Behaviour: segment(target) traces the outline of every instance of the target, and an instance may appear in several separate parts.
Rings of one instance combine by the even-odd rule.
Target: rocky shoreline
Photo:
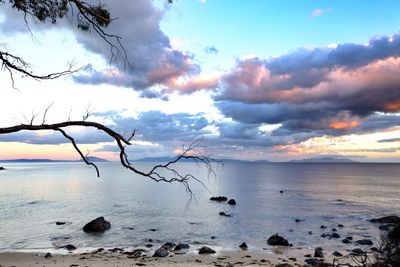
[[[117,262],[123,266],[132,266],[132,264],[139,266],[157,266],[161,264],[168,266],[202,266],[206,265],[219,266],[246,266],[250,265],[286,267],[305,266],[346,266],[342,264],[353,264],[355,258],[360,257],[379,251],[379,245],[368,239],[355,239],[348,235],[340,236],[339,230],[334,228],[330,229],[322,224],[319,228],[325,230],[321,237],[337,240],[338,244],[347,244],[346,250],[328,250],[317,245],[313,247],[300,247],[290,243],[286,238],[277,234],[272,235],[268,238],[266,247],[261,250],[248,249],[251,244],[239,241],[236,249],[226,250],[205,244],[197,244],[166,242],[160,246],[150,239],[146,243],[133,247],[98,248],[90,251],[83,252],[72,244],[57,245],[56,249],[46,253],[37,253],[33,252],[27,253],[16,252],[10,253],[0,253],[0,266],[6,265],[11,261],[14,266],[18,258],[30,259],[30,264],[36,263],[42,266],[59,266],[58,263],[71,262],[69,266],[107,266],[107,262]],[[90,234],[102,234],[112,227],[110,222],[106,221],[102,216],[87,223],[82,230]],[[369,220],[375,224],[384,233],[390,231],[395,225],[400,223],[400,216],[386,216]],[[55,222],[60,226],[68,222]],[[22,263],[17,266],[32,266]],[[339,262],[343,265],[332,265]],[[337,228],[344,228],[339,224]],[[300,223],[303,220],[296,220]]]

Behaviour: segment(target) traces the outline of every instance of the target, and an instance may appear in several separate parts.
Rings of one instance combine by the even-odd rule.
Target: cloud
[[[204,51],[209,54],[217,54],[219,52],[216,47],[212,46],[207,46]]]
[[[319,8],[315,8],[311,13],[310,17],[311,16],[313,18],[319,17],[324,15],[333,11],[333,8],[329,8],[323,9]]]
[[[117,2],[109,0],[103,0],[102,3],[110,10],[112,18],[116,18],[104,31],[111,34],[120,36],[122,45],[126,51],[131,66],[125,68],[105,69],[94,69],[83,74],[79,74],[75,78],[76,82],[91,84],[101,84],[106,83],[121,86],[131,87],[135,90],[144,90],[156,85],[164,85],[174,79],[185,76],[196,75],[199,71],[198,65],[193,62],[193,57],[171,47],[170,38],[163,33],[160,27],[160,23],[165,11],[157,8],[153,5],[152,1],[142,0],[131,1],[123,0]],[[87,50],[101,55],[105,62],[109,62],[112,57],[111,49],[107,42],[93,31],[89,33],[78,30],[74,22],[76,17],[71,15],[69,19],[64,19],[56,25],[49,23],[35,23],[28,18],[29,24],[32,30],[46,30],[56,27],[68,29],[74,32],[76,41]],[[1,31],[11,34],[28,31],[21,13],[6,6],[5,22],[0,25]],[[120,58],[120,63],[125,59]]]
[[[231,72],[224,75],[220,82],[220,89],[215,95],[216,105],[223,114],[238,122],[258,124],[264,123],[273,124],[281,124],[281,126],[273,131],[274,135],[284,136],[299,133],[306,133],[311,136],[338,135],[384,129],[393,126],[400,122],[397,115],[390,115],[400,111],[400,46],[400,33],[389,37],[385,36],[372,39],[366,44],[345,44],[329,48],[301,49],[292,53],[267,60],[252,58],[237,61],[237,65]]]

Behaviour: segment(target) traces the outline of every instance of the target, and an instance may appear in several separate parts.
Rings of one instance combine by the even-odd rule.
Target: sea
[[[181,163],[174,166],[179,171],[192,174],[203,182],[191,181],[189,186],[195,195],[191,202],[183,184],[156,182],[131,172],[116,162],[98,163],[100,174],[99,179],[92,167],[76,163],[58,163],[2,164],[7,169],[0,172],[0,251],[47,251],[68,244],[73,244],[80,251],[103,247],[108,248],[118,247],[125,248],[143,246],[151,241],[155,247],[166,242],[204,244],[225,250],[234,250],[243,242],[247,243],[250,250],[268,250],[267,238],[277,233],[290,241],[294,247],[309,248],[320,246],[337,250],[347,248],[340,241],[343,237],[352,236],[354,240],[370,238],[376,245],[383,233],[376,224],[369,222],[371,218],[400,213],[400,164],[366,163],[227,163],[214,166],[216,176],[209,176],[206,169],[193,163]],[[102,216],[112,224],[111,229],[102,234],[86,234],[81,229],[88,222]],[[225,196],[236,200],[236,206],[210,201],[211,196]],[[332,233],[334,227],[341,238],[336,240],[320,236],[325,233]],[[149,170],[155,163],[134,163],[138,169]],[[228,216],[220,216],[219,212],[225,212]],[[56,222],[66,222],[58,226]],[[322,229],[321,224],[328,228]]]

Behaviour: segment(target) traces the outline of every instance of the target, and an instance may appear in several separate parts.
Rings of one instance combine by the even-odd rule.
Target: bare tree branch
[[[88,165],[94,166],[99,177],[100,175],[98,168],[87,156],[85,156],[79,148],[73,137],[67,134],[63,128],[74,126],[77,126],[93,128],[101,131],[113,138],[116,142],[120,151],[119,154],[119,159],[122,166],[135,173],[151,179],[156,182],[165,182],[170,183],[177,182],[183,184],[190,198],[187,204],[189,204],[194,196],[189,184],[189,181],[193,180],[199,183],[205,188],[207,189],[202,181],[190,173],[183,173],[173,166],[184,159],[193,161],[206,167],[208,172],[208,176],[216,176],[213,166],[217,161],[207,156],[200,156],[193,154],[200,147],[197,141],[184,148],[181,154],[171,161],[164,164],[155,165],[150,171],[143,171],[138,169],[131,164],[126,153],[125,147],[131,145],[130,142],[135,135],[135,131],[127,138],[108,127],[100,123],[87,121],[67,121],[61,123],[33,125],[34,124],[22,124],[10,127],[0,128],[0,134],[5,134],[14,133],[25,130],[30,131],[51,130],[60,132],[63,136],[69,140],[84,162]]]

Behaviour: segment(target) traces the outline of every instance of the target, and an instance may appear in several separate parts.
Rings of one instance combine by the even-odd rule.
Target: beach
[[[46,253],[24,252],[10,252],[0,253],[0,266],[4,267],[15,266],[21,267],[40,266],[50,267],[53,266],[87,266],[91,267],[100,266],[174,266],[180,267],[187,266],[229,266],[229,264],[236,266],[274,266],[285,263],[294,266],[304,266],[304,257],[295,258],[295,255],[300,255],[300,253],[307,253],[307,250],[287,249],[277,248],[276,253],[241,251],[219,252],[214,255],[198,255],[197,253],[179,254],[172,253],[168,256],[164,258],[158,258],[147,255],[145,253],[141,256],[134,256],[122,251],[111,252],[107,250],[99,252],[95,250],[91,252],[83,253],[52,254],[52,257],[45,257]],[[326,263],[332,260],[330,259],[325,259]]]

